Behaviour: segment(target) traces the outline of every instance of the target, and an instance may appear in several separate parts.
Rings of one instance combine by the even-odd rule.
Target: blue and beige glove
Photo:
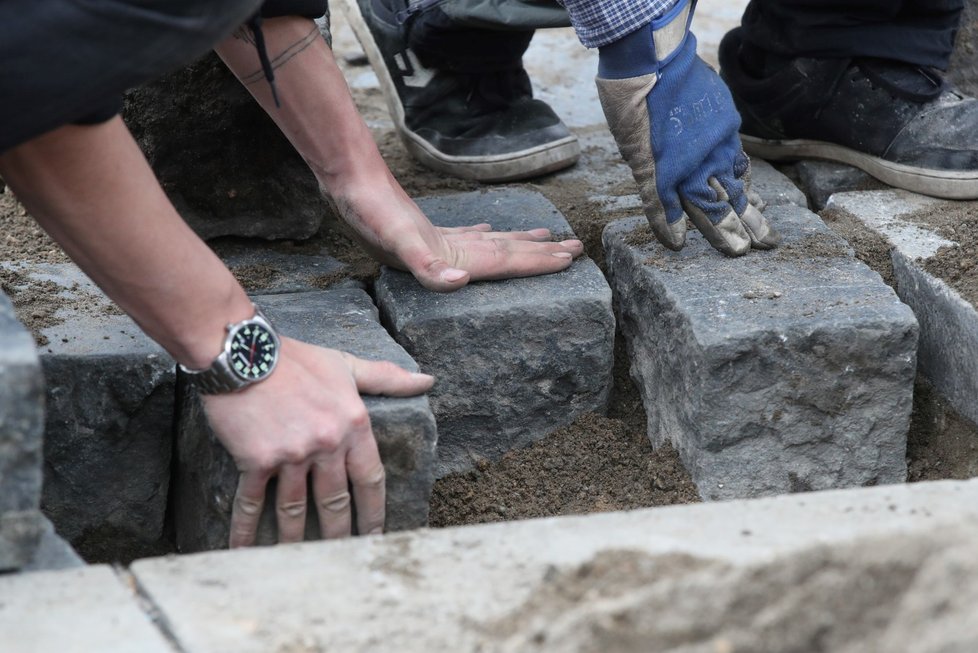
[[[684,246],[687,234],[683,211],[716,250],[733,257],[745,254],[750,248],[771,249],[779,243],[780,237],[748,199],[746,185],[750,177],[750,163],[743,151],[738,134],[740,120],[728,90],[715,71],[696,55],[696,39],[688,28],[695,2],[682,0],[664,16],[614,42],[599,49],[599,70],[596,82],[604,113],[623,157],[633,171],[651,229],[662,244],[676,251]]]

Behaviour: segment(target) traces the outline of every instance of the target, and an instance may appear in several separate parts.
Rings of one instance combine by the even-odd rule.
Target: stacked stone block
[[[766,215],[785,237],[781,248],[770,252],[754,251],[737,260],[721,257],[695,232],[683,252],[669,252],[652,240],[642,217],[610,224],[603,237],[622,327],[631,357],[631,375],[640,388],[647,415],[649,436],[654,445],[673,442],[704,499],[723,499],[842,487],[903,482],[906,474],[905,451],[915,369],[917,324],[912,313],[873,271],[852,257],[850,249],[813,214],[794,205],[770,208]]]

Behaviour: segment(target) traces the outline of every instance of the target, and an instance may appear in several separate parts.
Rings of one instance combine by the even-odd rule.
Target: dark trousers
[[[826,57],[831,58],[869,57],[892,59],[946,70],[965,0],[751,0],[742,20],[744,40],[762,50],[784,56]]]

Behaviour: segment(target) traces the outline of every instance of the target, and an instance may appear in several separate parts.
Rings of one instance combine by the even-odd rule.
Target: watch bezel
[[[280,339],[272,325],[256,306],[254,316],[236,323],[227,324],[227,333],[222,354],[226,363],[226,367],[235,378],[249,385],[260,382],[268,378],[275,369],[279,360],[281,343]],[[237,332],[252,324],[256,324],[265,329],[271,337],[274,345],[274,356],[268,370],[256,377],[244,375],[235,368],[232,361],[232,354],[231,350],[234,338]]]

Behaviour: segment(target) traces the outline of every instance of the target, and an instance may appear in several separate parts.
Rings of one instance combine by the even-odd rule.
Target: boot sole
[[[745,153],[764,159],[778,161],[804,159],[819,159],[847,164],[858,168],[888,185],[917,193],[945,199],[959,200],[978,199],[978,171],[956,172],[916,167],[892,162],[838,145],[819,141],[801,139],[793,140],[769,140],[742,134],[741,138]]]
[[[516,181],[538,176],[566,168],[576,163],[580,156],[580,146],[576,136],[571,136],[523,150],[497,155],[463,156],[448,155],[438,150],[406,125],[403,105],[400,101],[396,87],[379,48],[371,32],[356,0],[339,0],[340,8],[354,32],[378,79],[398,134],[409,153],[424,165],[434,170],[467,179],[483,182],[499,182]]]

